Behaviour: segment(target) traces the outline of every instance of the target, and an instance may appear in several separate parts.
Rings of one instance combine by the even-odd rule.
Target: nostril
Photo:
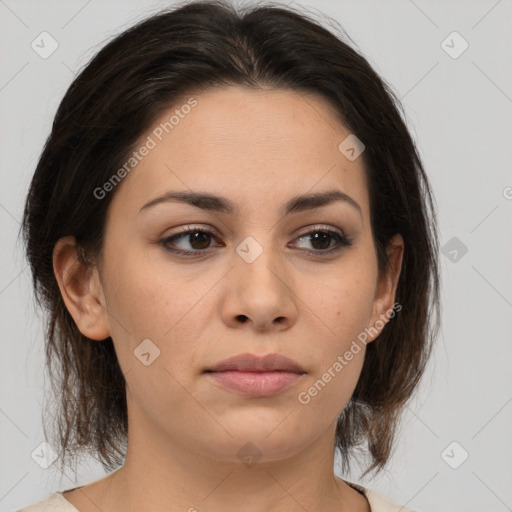
[[[242,323],[245,323],[248,318],[244,315],[238,315],[237,319],[238,318]]]

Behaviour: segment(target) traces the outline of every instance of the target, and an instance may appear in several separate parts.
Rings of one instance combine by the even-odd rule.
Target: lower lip
[[[302,375],[293,372],[283,371],[256,372],[240,371],[233,371],[214,372],[209,372],[208,375],[216,382],[226,387],[242,393],[249,396],[257,396],[262,397],[274,395],[297,382]]]

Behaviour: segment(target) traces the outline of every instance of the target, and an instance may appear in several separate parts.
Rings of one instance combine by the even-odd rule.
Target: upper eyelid
[[[321,224],[315,224],[303,228],[294,236],[298,237],[303,236],[312,232],[317,231],[332,231],[337,233],[341,236],[348,237],[343,229],[333,226]],[[208,233],[216,237],[221,236],[215,228],[198,225],[188,225],[179,231],[165,237],[166,239],[188,234],[192,231],[203,231]]]
[[[314,224],[316,225],[309,226],[300,231],[299,235],[296,236],[301,236],[301,234],[308,234],[313,231],[333,231],[338,233],[343,236],[346,236],[344,230],[340,228],[333,226],[318,224]]]

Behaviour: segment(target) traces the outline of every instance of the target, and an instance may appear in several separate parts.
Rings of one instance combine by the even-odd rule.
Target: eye
[[[181,255],[193,255],[197,256],[206,253],[211,246],[212,239],[217,239],[216,235],[211,231],[202,227],[195,227],[187,226],[183,231],[159,241],[166,251]],[[297,240],[302,241],[308,241],[312,244],[313,249],[305,249],[304,253],[320,256],[329,255],[346,247],[353,245],[352,239],[346,236],[340,231],[320,226],[313,229],[298,236]]]
[[[195,255],[203,253],[208,249],[212,238],[216,238],[215,234],[211,231],[203,228],[196,228],[187,226],[184,231],[170,237],[168,237],[160,241],[164,248],[169,251],[174,253],[187,255],[188,254]],[[182,239],[192,247],[192,250],[186,248],[184,249],[175,249],[169,246],[170,245],[176,246],[178,241]]]
[[[306,249],[305,253],[317,255],[327,255],[346,247],[353,245],[353,242],[351,238],[345,236],[342,232],[331,228],[327,228],[320,226],[314,227],[314,229],[298,236],[298,240],[309,240],[315,250]],[[331,245],[333,241],[335,245]]]

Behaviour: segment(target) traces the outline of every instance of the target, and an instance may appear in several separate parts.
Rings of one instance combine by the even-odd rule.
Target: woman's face
[[[354,391],[363,363],[366,346],[357,339],[393,306],[396,280],[378,280],[376,254],[371,235],[369,199],[361,157],[341,143],[351,134],[339,122],[330,106],[319,97],[281,90],[251,91],[236,87],[205,91],[162,114],[150,131],[140,139],[140,161],[110,193],[115,194],[109,208],[98,283],[103,306],[99,314],[113,340],[122,371],[126,376],[128,406],[132,430],[143,429],[149,437],[175,439],[192,451],[223,461],[241,461],[239,450],[251,442],[264,461],[279,460],[299,452],[322,438],[333,444],[335,422]],[[221,361],[242,354],[287,356],[301,366],[304,374],[291,377],[289,387],[268,393],[246,392],[227,387],[206,372]],[[195,205],[164,197],[171,193],[209,194],[230,203],[232,211],[217,208],[219,200],[205,200]],[[296,203],[300,206],[286,211],[290,201],[304,195],[329,193],[344,193],[352,199]],[[349,239],[353,245],[344,246],[331,231]]]

